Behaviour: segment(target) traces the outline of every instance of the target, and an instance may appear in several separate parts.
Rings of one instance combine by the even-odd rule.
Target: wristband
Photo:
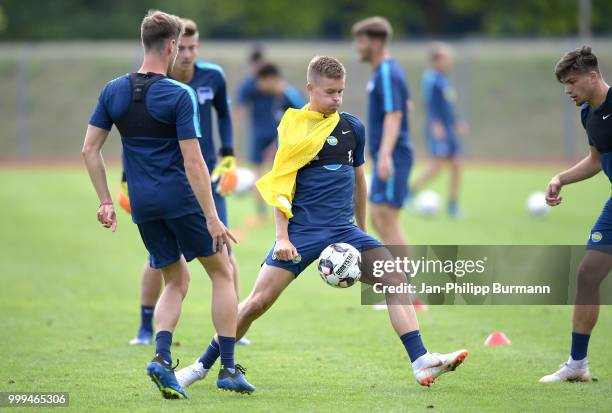
[[[234,149],[229,147],[225,148],[221,147],[220,152],[221,157],[232,156],[234,156]]]

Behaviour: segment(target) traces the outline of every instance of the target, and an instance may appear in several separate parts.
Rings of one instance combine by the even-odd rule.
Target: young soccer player
[[[360,250],[385,250],[378,241],[366,233],[366,202],[367,192],[364,171],[365,130],[360,120],[351,114],[338,112],[345,86],[345,68],[339,61],[332,57],[316,56],[309,64],[307,74],[308,106],[300,110],[288,109],[279,126],[279,147],[272,170],[256,184],[267,202],[275,207],[276,241],[266,257],[250,295],[239,306],[237,337],[243,336],[254,321],[266,312],[290,283],[312,263],[329,244],[345,242]],[[409,303],[388,305],[388,310],[392,326],[399,337],[411,360],[415,377],[420,384],[428,386],[440,375],[457,367],[467,355],[466,350],[444,355],[428,353],[422,342],[417,319],[413,307]],[[185,387],[205,377],[219,355],[218,339],[214,338],[206,350],[194,364],[178,371],[177,379]]]
[[[175,378],[170,350],[173,332],[179,319],[182,303],[188,288],[189,274],[186,262],[196,258],[201,262],[212,281],[212,317],[218,336],[223,360],[217,387],[241,392],[254,390],[234,364],[234,351],[237,310],[237,302],[226,244],[234,237],[218,218],[212,196],[210,179],[198,140],[201,136],[196,96],[191,88],[166,76],[175,62],[184,25],[180,18],[158,11],[150,11],[142,21],[141,30],[144,59],[138,72],[125,75],[109,82],[102,91],[88,126],[82,153],[94,187],[100,200],[98,219],[103,226],[115,230],[117,223],[113,203],[109,192],[101,150],[113,124],[117,126],[122,139],[123,159],[128,185],[133,219],[149,252],[151,267],[162,271],[165,286],[155,308],[156,338],[156,355],[147,367],[147,372],[165,398],[188,398]]]
[[[612,183],[612,90],[602,77],[597,60],[590,47],[584,46],[565,54],[555,67],[555,76],[564,86],[565,93],[570,96],[576,106],[581,106],[581,120],[586,132],[590,150],[586,157],[571,168],[553,177],[546,190],[546,200],[549,206],[557,206],[563,201],[560,192],[563,186],[591,178],[603,170]],[[612,269],[612,196],[606,203],[601,214],[592,228],[587,243],[587,250],[579,266],[577,276],[577,290],[573,312],[571,349],[569,358],[558,371],[541,378],[539,382],[588,381],[590,377],[587,355],[588,343],[599,314],[599,289],[602,282]]]
[[[249,138],[249,161],[255,165],[257,178],[263,174],[266,164],[266,156],[275,145],[277,140],[277,128],[281,118],[287,108],[301,108],[305,103],[299,91],[293,87],[283,78],[280,70],[275,64],[259,61],[252,66],[253,73],[246,78],[239,87],[236,112],[236,124],[244,124],[246,111],[250,111],[251,134]],[[264,201],[255,193],[257,204],[256,215],[250,218],[248,224],[252,226],[257,226],[268,220],[268,209]]]
[[[461,174],[461,146],[458,138],[465,133],[466,128],[465,123],[457,119],[454,108],[456,97],[455,91],[448,77],[452,64],[452,54],[449,46],[443,43],[436,43],[431,47],[430,56],[431,68],[424,72],[422,78],[422,91],[426,113],[425,131],[427,146],[431,159],[426,169],[411,185],[413,193],[417,193],[433,178],[438,175],[446,162],[450,168],[450,180],[448,210],[449,216],[457,219],[463,216],[458,204]]]
[[[177,61],[170,74],[172,78],[188,85],[196,92],[200,116],[200,129],[204,135],[199,141],[204,159],[212,178],[212,195],[218,215],[224,226],[228,225],[227,205],[224,197],[234,189],[236,182],[235,172],[236,162],[234,155],[231,116],[224,72],[220,66],[198,60],[199,50],[199,33],[196,23],[189,19],[184,19],[185,31],[179,42]],[[153,332],[152,313],[162,288],[162,278],[161,271],[151,267],[147,260],[141,278],[141,324],[136,336],[129,344],[136,345],[151,345]],[[218,157],[212,135],[213,128],[212,115],[212,107],[216,111],[218,128],[221,144],[220,152],[221,160],[217,166]],[[236,291],[238,296],[238,267],[234,256],[230,254]],[[237,344],[247,345],[249,340],[243,337]],[[126,198],[129,206],[129,198]]]

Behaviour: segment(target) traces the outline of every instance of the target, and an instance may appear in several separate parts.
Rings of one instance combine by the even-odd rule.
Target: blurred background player
[[[373,72],[367,85],[368,97],[368,148],[374,163],[370,190],[371,220],[374,228],[379,234],[384,244],[395,246],[395,250],[400,256],[408,257],[407,241],[402,230],[399,214],[409,195],[409,177],[413,162],[413,156],[409,133],[409,111],[412,107],[407,79],[403,69],[399,63],[390,56],[388,47],[392,34],[392,26],[386,18],[374,16],[355,23],[352,29],[354,40],[353,44],[362,61],[371,65]],[[428,308],[415,296],[412,301],[418,310],[425,310]],[[376,306],[376,309],[385,308]]]
[[[108,82],[100,94],[97,105],[89,123],[82,152],[90,177],[101,203],[98,212],[98,219],[105,227],[116,228],[116,216],[108,188],[101,150],[114,123],[121,134],[124,163],[131,201],[132,218],[150,255],[150,266],[162,271],[165,286],[155,307],[156,337],[155,357],[147,366],[147,373],[165,398],[188,398],[176,380],[172,364],[171,347],[173,334],[179,319],[183,300],[188,290],[189,276],[187,262],[197,258],[206,270],[212,282],[212,317],[224,359],[217,383],[219,388],[237,391],[254,391],[234,362],[237,303],[227,245],[234,237],[218,217],[212,195],[210,179],[200,147],[199,111],[194,91],[185,85],[166,76],[176,61],[179,41],[184,29],[184,22],[178,17],[157,11],[149,11],[140,25],[144,57],[138,72],[125,75]]]
[[[330,56],[316,56],[310,62],[307,72],[307,88],[310,100],[304,109],[287,111],[280,126],[279,147],[273,169],[258,182],[258,188],[269,204],[275,207],[276,240],[266,257],[251,293],[239,306],[238,338],[246,332],[252,323],[266,312],[283,292],[320,254],[331,243],[345,242],[360,250],[384,250],[379,241],[367,234],[366,221],[367,186],[365,176],[365,128],[361,121],[353,115],[339,111],[345,86],[346,71],[341,62]],[[428,386],[440,375],[453,370],[467,357],[467,351],[463,350],[447,354],[432,354],[427,351],[422,341],[416,316],[413,307],[410,303],[388,305],[389,320],[410,358],[415,378],[421,385]],[[178,371],[177,379],[184,388],[204,378],[219,356],[217,338],[213,338],[209,346],[195,363]],[[390,259],[388,252],[383,257]]]
[[[277,127],[286,109],[291,108],[301,108],[305,102],[300,92],[286,81],[277,65],[261,60],[261,55],[253,54],[260,59],[252,62],[251,67],[253,72],[243,80],[239,87],[236,112],[235,124],[244,124],[247,110],[250,111],[250,119],[251,131],[248,137],[249,143],[249,161],[255,165],[257,178],[261,176],[266,169],[266,165],[273,157],[277,140]],[[255,195],[257,204],[256,215],[249,218],[247,225],[256,226],[268,220],[268,208],[257,192]]]
[[[600,72],[597,58],[587,45],[565,54],[555,67],[555,76],[564,86],[564,91],[572,99],[576,106],[581,106],[581,120],[586,132],[589,145],[589,153],[586,157],[571,168],[553,177],[546,190],[546,200],[549,206],[558,206],[563,201],[559,195],[563,186],[591,178],[603,170],[612,184],[612,90],[602,77]],[[600,307],[600,285],[612,269],[612,196],[607,201],[599,217],[592,228],[587,243],[587,250],[578,268],[576,297],[573,312],[571,349],[569,359],[554,373],[541,378],[539,382],[582,381],[590,381],[590,374],[588,366],[587,352],[590,336],[598,319]]]
[[[431,159],[427,167],[414,181],[411,187],[413,194],[417,193],[433,178],[437,176],[446,162],[450,167],[450,178],[448,212],[452,218],[462,218],[462,213],[458,206],[458,200],[461,176],[461,146],[458,138],[465,133],[466,127],[464,123],[456,118],[455,109],[456,93],[448,76],[452,66],[452,55],[450,47],[443,43],[433,43],[429,55],[431,67],[424,72],[422,78],[422,91],[426,113],[425,133],[427,146]]]
[[[231,116],[224,72],[221,67],[215,64],[198,60],[199,50],[199,33],[196,23],[189,19],[184,19],[185,31],[179,42],[177,60],[170,74],[172,78],[188,85],[196,92],[200,116],[200,129],[204,135],[199,140],[203,156],[211,176],[213,200],[220,220],[228,227],[227,203],[224,197],[232,191],[236,184],[235,170],[236,164],[234,153]],[[145,263],[141,281],[141,324],[135,338],[130,341],[131,345],[147,345],[152,343],[153,328],[152,319],[153,310],[162,289],[162,272],[151,267],[147,259]],[[212,107],[217,113],[217,123],[221,145],[220,152],[221,160],[217,166],[217,155],[213,137]],[[119,203],[129,212],[129,199],[127,195],[127,184],[122,183],[122,193]],[[238,296],[238,266],[234,255],[230,254],[236,291]],[[243,338],[237,344],[249,345],[249,339]],[[122,180],[125,182],[125,172]]]

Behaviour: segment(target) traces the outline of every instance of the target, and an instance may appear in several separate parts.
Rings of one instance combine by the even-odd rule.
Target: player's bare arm
[[[402,113],[401,111],[393,111],[386,114],[384,118],[383,125],[382,139],[378,155],[377,164],[377,172],[380,178],[385,181],[390,177],[393,171],[392,154],[399,135]]]
[[[364,164],[354,168],[355,176],[354,207],[357,226],[365,232],[367,232],[366,217],[367,185]]]
[[[284,261],[290,261],[297,257],[298,254],[296,249],[290,241],[288,234],[288,219],[280,209],[274,207],[276,230],[276,240],[274,248],[274,255],[276,259]]]
[[[553,206],[559,205],[563,198],[559,196],[561,189],[563,186],[591,178],[601,171],[600,155],[598,150],[594,147],[590,145],[590,152],[586,157],[571,168],[553,177],[548,185],[546,192],[546,201],[548,205]]]
[[[213,250],[217,252],[217,246],[221,247],[225,243],[229,243],[230,238],[233,242],[237,242],[235,237],[225,226],[218,217],[211,191],[211,183],[209,173],[202,155],[198,140],[196,138],[179,141],[180,148],[184,159],[184,165],[186,174],[191,187],[202,209],[205,216],[208,230],[213,240]]]
[[[109,131],[88,124],[88,126],[82,150],[82,156],[86,165],[90,178],[100,201],[100,206],[97,213],[98,220],[105,228],[111,228],[113,232],[116,230],[117,222],[112,200],[108,186],[104,161],[101,152],[102,147],[108,137]]]

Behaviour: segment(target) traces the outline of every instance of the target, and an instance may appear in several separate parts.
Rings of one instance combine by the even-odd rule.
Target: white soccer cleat
[[[243,337],[235,343],[238,345],[247,346],[249,346],[251,343],[251,341],[245,337]]]
[[[198,359],[193,364],[185,367],[175,372],[176,379],[180,386],[184,389],[191,385],[195,382],[201,380],[205,378],[209,370],[204,368],[202,364]]]
[[[565,382],[586,382],[590,380],[590,374],[588,366],[588,361],[580,364],[576,363],[571,363],[571,357],[569,361],[560,365],[560,369],[554,373],[540,378],[539,382],[542,383]]]
[[[151,332],[146,331],[142,330],[139,330],[136,337],[131,340],[130,340],[129,344],[133,346],[144,345],[151,345],[153,341],[153,333]]]
[[[453,371],[464,361],[468,354],[467,350],[463,349],[452,353],[444,354],[435,353],[429,354],[421,357],[427,357],[417,369],[413,369],[414,376],[418,383],[424,386],[430,386],[441,375],[448,372]]]

